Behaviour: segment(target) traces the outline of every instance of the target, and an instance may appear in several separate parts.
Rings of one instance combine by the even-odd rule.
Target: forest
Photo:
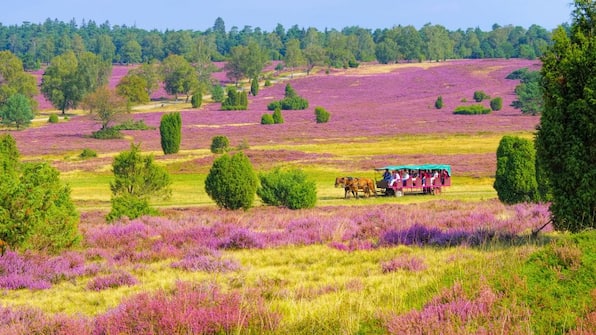
[[[235,48],[248,45],[250,41],[255,42],[269,60],[284,60],[289,67],[297,65],[293,59],[296,49],[302,50],[306,62],[311,66],[322,65],[339,68],[355,67],[361,62],[377,61],[384,64],[398,62],[425,61],[440,61],[449,59],[518,58],[534,59],[541,56],[551,42],[552,33],[539,25],[527,27],[494,24],[491,31],[483,31],[479,28],[469,28],[450,31],[441,25],[433,25],[429,23],[418,29],[410,25],[397,25],[389,28],[372,30],[356,26],[321,31],[312,27],[305,28],[294,25],[287,29],[279,23],[271,33],[252,26],[226,28],[224,20],[219,16],[211,28],[204,31],[191,30],[147,30],[125,25],[111,25],[109,21],[99,24],[92,20],[78,22],[74,19],[69,22],[47,19],[42,23],[24,22],[20,25],[0,25],[0,51],[7,50],[21,58],[26,69],[37,69],[43,64],[50,63],[53,57],[72,50],[77,54],[87,51],[100,55],[105,61],[124,64],[159,61],[172,54],[182,56],[190,62],[195,62],[207,56],[211,61],[223,61],[231,57]]]

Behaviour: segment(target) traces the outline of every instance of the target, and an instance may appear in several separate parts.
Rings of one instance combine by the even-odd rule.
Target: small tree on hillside
[[[231,156],[226,154],[216,159],[213,164],[205,181],[205,190],[210,197],[214,200],[219,207],[233,210],[242,208],[246,210],[252,206],[255,196],[258,184],[258,179],[248,158],[243,152],[239,152]]]
[[[11,125],[15,125],[17,129],[25,127],[29,125],[34,117],[34,112],[29,99],[25,96],[17,93],[13,95],[8,98],[5,104],[0,107],[0,119],[2,123],[9,126]]]
[[[498,111],[502,109],[502,98],[500,97],[496,97],[490,101],[490,106],[493,111]]]
[[[201,91],[195,91],[197,92],[193,93],[191,100],[191,106],[194,108],[199,108],[202,104],[203,97]]]
[[[271,114],[266,113],[262,115],[261,120],[261,124],[264,125],[270,125],[275,123],[275,122]]]
[[[272,114],[272,118],[275,124],[282,124],[284,123],[284,119],[280,108],[276,108]]]
[[[90,114],[94,115],[96,120],[100,122],[102,131],[108,129],[112,123],[124,119],[126,114],[130,112],[130,108],[127,99],[117,94],[115,90],[110,88],[107,86],[102,86],[93,92],[87,95],[83,101],[84,108],[88,110]]]
[[[163,114],[161,119],[160,126],[161,146],[164,154],[173,154],[178,152],[180,147],[181,139],[181,132],[182,122],[180,112],[174,112],[172,113]]]
[[[110,222],[125,217],[133,219],[143,215],[152,215],[157,212],[149,206],[149,198],[156,197],[168,198],[171,193],[170,185],[171,183],[170,177],[166,170],[154,164],[152,155],[142,155],[140,151],[140,145],[131,144],[131,149],[121,153],[115,157],[112,166],[115,179],[109,184],[112,192],[112,209],[106,218]]]
[[[259,84],[258,77],[257,79],[256,77],[252,79],[251,84],[251,90],[250,88],[251,94],[256,97],[259,91]]]
[[[442,96],[438,96],[438,97],[435,102],[435,108],[437,109],[441,109],[443,106],[443,100]]]
[[[319,123],[325,123],[329,121],[330,117],[330,113],[327,111],[322,107],[316,107],[315,110],[315,114],[316,122]]]
[[[535,151],[532,141],[512,136],[504,136],[501,140],[497,152],[497,169],[495,177],[494,187],[500,200],[505,203],[510,204],[522,202],[533,202],[538,201],[540,197],[536,178]]]
[[[491,98],[483,91],[479,90],[477,91],[475,91],[473,95],[473,99],[477,102],[481,102],[485,99]]]
[[[217,135],[212,138],[212,142],[210,148],[211,152],[216,154],[220,154],[223,153],[228,150],[229,146],[229,138],[223,135]]]
[[[215,102],[222,102],[224,99],[225,94],[224,90],[221,85],[217,84],[215,85],[213,85],[211,89],[211,99]]]

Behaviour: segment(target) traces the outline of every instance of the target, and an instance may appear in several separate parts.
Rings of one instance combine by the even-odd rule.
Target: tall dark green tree
[[[164,154],[173,154],[178,152],[180,147],[181,139],[181,132],[182,122],[180,112],[174,112],[172,113],[163,114],[161,119],[160,126],[161,146]]]
[[[538,186],[536,178],[535,155],[535,150],[532,141],[517,137],[511,136],[504,136],[500,142],[497,151],[497,168],[495,176],[494,188],[497,192],[499,199],[503,202],[509,204],[524,202],[533,202],[539,200]]]
[[[555,229],[575,231],[595,227],[596,213],[596,55],[596,2],[592,0],[575,0],[570,33],[560,26],[553,34],[554,45],[543,55],[542,84],[544,92],[544,106],[536,138],[536,145],[539,164],[543,168],[552,189],[552,203],[550,208]]]

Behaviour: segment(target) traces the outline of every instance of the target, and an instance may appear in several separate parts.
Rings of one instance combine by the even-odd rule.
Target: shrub
[[[238,146],[237,145],[237,150],[245,150],[250,148],[248,141],[245,139],[244,138]]]
[[[122,217],[135,218],[145,214],[152,214],[148,204],[149,198],[158,196],[164,198],[168,198],[171,193],[170,187],[171,181],[170,176],[164,168],[154,165],[152,155],[142,155],[140,151],[140,146],[131,144],[131,149],[121,153],[115,157],[112,166],[115,179],[109,184],[112,192],[112,209],[106,218],[111,222]]]
[[[328,122],[330,117],[330,113],[326,111],[323,107],[316,107],[315,110],[315,114],[316,122],[319,123],[324,123]]]
[[[261,174],[259,177],[261,185],[258,189],[257,193],[264,203],[275,206],[284,206],[291,209],[311,208],[315,206],[316,202],[316,185],[314,181],[308,179],[305,173],[301,170],[297,169],[284,171],[278,168],[270,172]]]
[[[59,118],[57,114],[54,113],[50,115],[48,121],[50,123],[57,123],[59,122]]]
[[[175,112],[173,113],[163,114],[161,119],[160,126],[161,146],[164,154],[173,154],[178,152],[180,147],[181,139],[181,130],[182,122],[180,112]]]
[[[486,114],[490,114],[491,110],[481,105],[471,105],[467,106],[458,106],[453,113],[455,114],[462,115],[471,115]]]
[[[529,70],[526,66],[525,68],[521,68],[516,70],[512,72],[508,75],[507,74],[506,79],[515,80],[519,80],[525,78],[525,77],[529,71]]]
[[[0,239],[12,248],[27,250],[41,250],[49,252],[56,252],[75,245],[80,241],[80,234],[78,230],[79,214],[77,213],[71,198],[71,192],[69,187],[61,183],[58,170],[46,163],[32,163],[20,164],[16,163],[12,168],[17,169],[0,175]],[[0,151],[0,158],[4,154]],[[0,159],[5,162],[9,160]]]
[[[307,100],[297,95],[297,94],[290,84],[286,84],[285,90],[284,99],[271,102],[268,106],[267,105],[268,110],[274,110],[278,108],[282,110],[303,110],[307,108],[309,104]]]
[[[270,80],[268,79],[266,79],[264,83],[265,88],[266,87],[270,87],[272,84]]]
[[[490,98],[484,91],[478,90],[480,91],[475,91],[473,95],[473,99],[477,102],[478,102],[484,101],[482,100]]]
[[[281,109],[277,108],[273,111],[272,117],[275,124],[282,124],[284,123],[284,119],[282,113],[281,114]]]
[[[205,189],[207,193],[216,203],[219,207],[227,209],[248,209],[252,206],[255,196],[258,183],[258,179],[248,158],[244,153],[239,152],[231,156],[225,154],[215,160],[205,180]]]
[[[212,153],[219,154],[226,152],[229,148],[229,139],[225,136],[221,135],[217,135],[212,138],[210,149]]]
[[[497,152],[497,168],[495,176],[494,187],[501,201],[508,204],[537,201],[539,197],[538,188],[536,177],[535,155],[536,155],[533,143],[529,140],[512,136],[505,136],[501,139]]]
[[[264,125],[268,125],[273,124],[275,123],[272,115],[266,113],[262,115],[261,120],[261,124]]]
[[[84,159],[97,157],[97,152],[93,150],[85,147],[79,156],[80,158]]]
[[[251,87],[250,91],[253,96],[256,96],[258,93],[259,89],[259,85],[258,78],[253,78],[251,82]]]
[[[136,121],[132,119],[128,119],[122,123],[111,128],[121,131],[122,130],[147,130],[154,129],[153,127],[149,127],[149,126],[145,124],[144,120],[138,120]]]
[[[194,93],[191,98],[191,104],[192,108],[199,108],[202,104],[203,96],[202,98],[202,93],[199,91],[198,91]]]
[[[100,130],[93,132],[92,133],[91,137],[97,139],[119,139],[123,138],[123,134],[116,128],[114,127],[110,127],[108,128],[100,129]]]
[[[500,97],[496,97],[490,101],[490,106],[492,111],[498,111],[502,109],[502,98]]]
[[[227,98],[222,102],[221,109],[224,110],[246,110],[248,107],[248,99],[246,91],[238,91],[233,87],[229,87],[227,90]]]
[[[435,108],[437,109],[441,109],[443,106],[443,100],[442,96],[438,96],[438,97],[435,102]]]
[[[211,91],[211,97],[214,102],[222,102],[224,99],[224,95],[225,93],[223,87],[218,84],[214,85],[213,84]]]
[[[151,207],[147,199],[143,197],[138,197],[127,194],[112,197],[111,202],[111,210],[106,217],[107,222],[113,222],[122,218],[135,219],[144,216],[155,216],[159,214],[158,211]]]

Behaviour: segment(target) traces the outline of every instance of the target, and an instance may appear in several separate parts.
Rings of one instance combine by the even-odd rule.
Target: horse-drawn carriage
[[[376,180],[376,193],[380,195],[396,196],[400,196],[406,193],[419,193],[436,195],[441,193],[443,188],[451,185],[451,169],[450,165],[440,164],[424,164],[420,165],[391,165],[374,169],[379,173],[383,173],[382,177]]]

